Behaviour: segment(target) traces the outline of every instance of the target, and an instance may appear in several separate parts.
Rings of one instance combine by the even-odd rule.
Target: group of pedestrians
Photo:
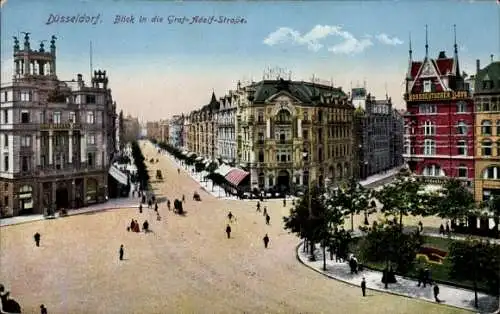
[[[231,225],[234,222],[236,222],[236,218],[230,210],[227,216],[228,220],[225,231],[226,231],[227,238],[230,239],[232,230]],[[265,218],[266,224],[266,225],[270,225],[270,217],[267,211],[267,207],[265,205],[264,208],[263,214]],[[267,250],[270,240],[270,239],[267,233],[266,233],[262,240],[263,240],[264,246]],[[257,205],[257,212],[261,212],[260,207],[260,203],[258,200]]]
[[[267,225],[270,225],[270,217],[267,211],[267,207],[265,206],[264,205],[263,212],[262,211],[264,218],[265,216],[265,221]],[[256,205],[256,212],[261,212],[261,208],[260,201],[258,201]],[[286,206],[286,202],[284,199],[284,206]]]

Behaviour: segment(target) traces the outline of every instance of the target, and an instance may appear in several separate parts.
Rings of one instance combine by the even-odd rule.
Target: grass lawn
[[[415,261],[414,268],[403,276],[418,279],[418,269],[428,267],[431,273],[431,279],[439,283],[449,284],[469,289],[473,289],[473,281],[462,281],[451,278],[449,274],[451,266],[448,259],[444,259],[442,264],[431,262]],[[424,242],[423,246],[436,248],[447,252],[449,246],[454,240],[446,238],[442,238],[423,236]],[[385,267],[385,262],[362,262],[366,267],[382,271]],[[356,255],[359,255],[359,239],[354,239],[351,248]],[[489,294],[486,284],[478,283],[478,290]]]

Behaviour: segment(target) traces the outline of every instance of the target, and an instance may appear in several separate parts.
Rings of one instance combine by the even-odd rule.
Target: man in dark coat
[[[436,302],[440,303],[441,302],[439,298],[438,299],[439,292],[439,288],[437,284],[435,284],[433,288],[434,297]]]
[[[362,278],[361,287],[363,297],[367,296],[366,295],[366,282],[364,277]]]
[[[263,239],[264,245],[267,250],[268,246],[270,240],[268,236],[268,234],[265,234],[264,238]]]
[[[41,246],[40,245],[40,239],[41,235],[37,232],[36,234],[35,232],[34,239],[37,247]]]
[[[124,254],[124,248],[123,243],[120,247],[119,252],[119,259],[122,260],[123,260]]]
[[[231,232],[231,228],[229,224],[228,224],[226,228],[227,239],[228,238],[229,240]]]
[[[270,217],[267,213],[266,215],[266,224],[269,225],[270,223]]]
[[[156,201],[155,203],[155,207],[154,208],[155,212],[158,212],[158,205]]]
[[[47,311],[47,308],[43,305],[45,304],[41,304],[40,307],[40,312],[41,314],[45,314],[49,313]]]
[[[140,203],[139,206],[139,212],[142,213],[142,203]]]

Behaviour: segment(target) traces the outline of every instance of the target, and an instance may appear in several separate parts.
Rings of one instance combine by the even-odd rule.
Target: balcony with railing
[[[293,140],[291,139],[279,139],[277,140],[276,141],[276,145],[291,145],[293,144]]]
[[[54,165],[38,166],[35,168],[33,173],[38,176],[59,176],[63,175],[64,176],[85,172],[104,171],[108,171],[107,166],[99,165],[90,165],[87,163],[76,163],[74,164],[66,163],[62,165]]]

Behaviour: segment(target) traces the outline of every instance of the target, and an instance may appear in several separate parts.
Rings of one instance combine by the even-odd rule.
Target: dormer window
[[[432,84],[431,80],[425,80],[423,83],[424,93],[428,93],[431,92]]]
[[[493,81],[491,80],[483,80],[483,89],[493,89]]]

